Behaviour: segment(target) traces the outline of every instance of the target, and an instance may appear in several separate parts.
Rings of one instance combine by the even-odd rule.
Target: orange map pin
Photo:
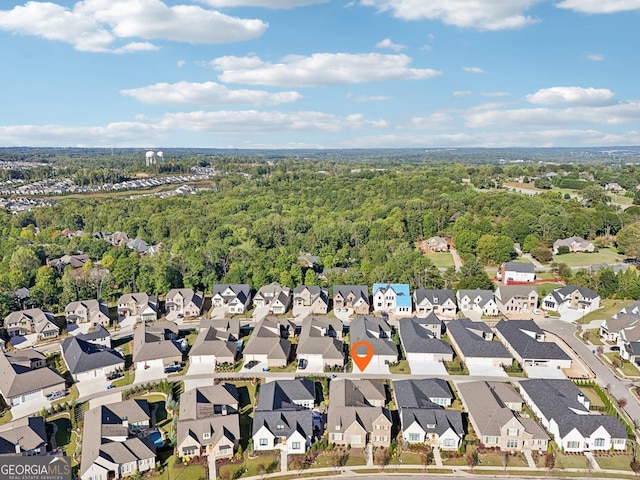
[[[372,345],[368,342],[364,340],[360,340],[352,345],[350,352],[353,361],[360,371],[360,372],[364,372],[364,371],[370,362],[373,356],[374,350]],[[364,356],[360,355],[357,351],[359,347],[364,347],[367,351]]]

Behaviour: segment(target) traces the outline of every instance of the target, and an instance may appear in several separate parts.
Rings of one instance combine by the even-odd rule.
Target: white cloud
[[[572,125],[582,125],[589,124],[605,126],[619,125],[640,122],[640,102],[626,102],[613,105],[593,107],[589,106],[570,107],[562,109],[539,108],[504,109],[481,106],[469,110],[465,115],[466,125],[475,128],[499,127],[506,128],[533,128],[555,126],[566,128]]]
[[[54,3],[29,1],[23,6],[16,6],[10,10],[0,10],[0,29],[16,34],[39,36],[48,40],[61,41],[73,45],[75,49],[81,51],[123,53],[158,48],[148,43],[133,42],[123,46],[114,45],[118,40],[132,38],[153,39],[205,44],[227,43],[259,37],[267,29],[267,24],[258,19],[241,19],[192,5],[181,5],[169,6],[160,0],[85,0],[76,3],[71,9]]]
[[[640,0],[563,0],[555,5],[559,8],[568,9],[579,13],[598,14],[607,14],[631,11],[640,11]]]
[[[479,74],[485,73],[484,70],[478,67],[462,67],[462,69],[466,72],[470,73]]]
[[[199,0],[200,2],[216,8],[235,7],[260,7],[272,9],[290,9],[292,8],[325,3],[330,0]]]
[[[536,22],[535,18],[525,15],[526,11],[541,0],[401,0],[361,0],[362,5],[374,7],[379,11],[390,11],[393,16],[407,20],[439,20],[448,25],[481,30],[492,30],[517,29]]]
[[[536,93],[525,96],[529,103],[547,105],[602,105],[610,103],[615,95],[610,89],[603,89],[576,87],[551,87],[553,88],[540,89]]]
[[[443,112],[437,112],[428,116],[414,117],[410,120],[411,127],[418,129],[441,129],[447,127],[452,127],[448,124],[454,119],[449,113]]]
[[[364,95],[358,95],[348,94],[347,97],[351,101],[359,103],[372,102],[388,101],[394,98],[391,96],[386,96],[378,95],[380,96]]]
[[[361,54],[335,53],[318,53],[310,56],[287,56],[278,64],[264,62],[257,56],[244,57],[226,56],[215,59],[209,63],[210,66],[223,72],[219,76],[220,80],[227,83],[240,83],[256,85],[287,86],[312,86],[357,83],[380,81],[428,79],[441,74],[438,70],[410,68],[408,66],[412,59],[405,55],[381,54],[375,53]]]
[[[128,53],[142,51],[155,51],[159,50],[159,47],[148,42],[133,42],[121,47],[112,50],[112,53]]]
[[[451,94],[455,97],[461,98],[462,97],[466,97],[472,95],[472,91],[470,90],[466,90],[462,91],[455,91]]]
[[[184,67],[187,63],[187,62],[183,60],[180,60],[176,62],[177,67],[180,68]]]
[[[376,48],[383,49],[390,49],[397,52],[402,50],[406,47],[403,45],[394,43],[390,38],[386,38],[375,45]]]
[[[300,99],[301,95],[297,92],[292,91],[286,92],[270,93],[265,91],[241,89],[237,90],[231,90],[224,86],[214,82],[192,83],[183,81],[174,84],[160,83],[139,88],[122,90],[121,94],[132,97],[143,103],[182,106],[213,106],[225,104],[248,105],[273,105],[293,102]]]
[[[596,62],[603,61],[605,60],[605,55],[600,53],[585,53],[584,56],[588,60]]]

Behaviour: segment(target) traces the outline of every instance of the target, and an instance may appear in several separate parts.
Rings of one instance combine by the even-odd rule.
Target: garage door
[[[42,397],[42,391],[35,391],[37,392],[32,392],[24,395],[23,397],[23,401],[26,402],[32,400],[37,399]]]

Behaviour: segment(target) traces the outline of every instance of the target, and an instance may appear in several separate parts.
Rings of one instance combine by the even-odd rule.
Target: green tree
[[[306,270],[304,280],[304,284],[307,285],[317,285],[318,283],[318,279],[316,274],[314,270],[310,268]]]
[[[476,255],[482,262],[489,263],[500,264],[503,262],[509,261],[513,256],[514,252],[514,243],[512,238],[504,235],[500,235],[484,234],[478,241],[476,248]]]
[[[624,227],[618,232],[616,240],[618,249],[619,251],[629,257],[640,258],[640,222],[636,222]]]
[[[51,267],[46,265],[41,267],[36,271],[35,284],[31,290],[30,294],[33,300],[35,300],[36,304],[46,307],[47,309],[51,309],[53,305],[57,305],[59,299],[60,289],[58,282],[58,278],[57,271]]]
[[[526,236],[522,245],[522,251],[525,253],[529,253],[533,247],[537,246],[540,243],[540,239],[538,235],[532,233]]]
[[[539,261],[544,263],[549,262],[553,259],[553,254],[551,250],[544,245],[538,245],[531,249],[530,253],[532,257]]]
[[[458,289],[477,289],[492,290],[494,289],[494,285],[484,268],[484,266],[480,260],[474,257],[469,260],[467,260],[461,268],[459,274],[460,281],[457,286]]]

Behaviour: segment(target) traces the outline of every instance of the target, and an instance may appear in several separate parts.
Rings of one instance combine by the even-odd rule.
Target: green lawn
[[[124,386],[129,385],[134,382],[134,373],[132,373],[132,372],[128,370],[124,372],[124,376],[118,379],[111,382],[112,386],[115,387],[120,387]]]
[[[467,369],[466,365],[462,364],[459,357],[455,357],[452,362],[443,362],[447,371],[451,375],[469,375],[468,369]]]
[[[603,299],[601,302],[601,308],[578,319],[578,323],[589,323],[594,320],[608,319],[616,313],[618,313],[622,308],[631,304],[633,300],[604,299]]]
[[[637,367],[628,361],[624,361],[621,370],[625,376],[640,376],[640,372]],[[608,352],[603,354],[608,358],[613,361],[614,359],[619,358],[619,354],[615,352]]]
[[[623,455],[619,456],[603,456],[597,455],[595,457],[598,464],[602,469],[620,470],[631,471],[630,464],[632,460],[632,456]]]
[[[503,467],[503,456],[498,453],[488,453],[484,454],[478,454],[479,461],[481,466],[496,466]],[[507,466],[510,467],[525,467],[529,465],[526,460],[519,456],[509,456]]]
[[[389,366],[389,370],[391,374],[410,374],[410,368],[407,360],[401,360],[396,364],[398,365],[391,365]]]
[[[583,338],[588,342],[589,342],[594,345],[603,345],[603,343],[600,337],[599,333],[599,329],[595,328],[597,329],[589,329],[584,332]]]
[[[584,455],[565,455],[557,454],[555,460],[555,468],[578,468],[587,469],[589,466],[587,459]]]
[[[433,253],[427,254],[427,258],[432,261],[434,265],[438,268],[443,268],[445,269],[454,266],[454,262],[451,253],[447,252],[437,252]]]
[[[605,407],[604,403],[593,388],[588,386],[579,386],[579,388],[587,397],[590,401],[591,405],[595,407]]]
[[[251,458],[245,453],[243,462],[239,463],[223,465],[219,469],[218,475],[220,476],[223,472],[228,471],[231,478],[237,478],[236,476],[239,470],[244,469],[243,477],[259,475],[266,473],[274,473],[280,471],[279,460],[277,457],[268,455]]]
[[[12,414],[10,409],[8,409],[4,411],[2,415],[0,415],[0,425],[2,425],[12,421]]]
[[[48,419],[48,423],[53,423],[56,425],[57,429],[55,437],[56,443],[58,447],[62,448],[64,455],[73,458],[74,455],[78,446],[75,432],[71,431],[71,422],[67,415],[63,414],[61,415],[57,415]]]
[[[535,285],[538,294],[540,298],[540,300],[555,289],[563,287],[565,285],[562,283],[551,282],[547,283],[539,283]]]
[[[206,467],[202,465],[187,465],[189,466],[175,465],[176,457],[172,454],[163,462],[164,470],[158,475],[149,478],[160,480],[200,480],[206,478]]]
[[[553,261],[560,263],[564,263],[571,267],[576,266],[589,266],[593,264],[609,263],[610,264],[621,263],[625,256],[619,254],[615,248],[611,247],[607,247],[592,253],[571,253],[553,256]]]
[[[53,406],[66,403],[70,403],[74,400],[77,400],[79,396],[79,393],[76,385],[75,384],[71,386],[71,387],[68,394],[64,397],[58,400],[52,402],[52,406]]]

